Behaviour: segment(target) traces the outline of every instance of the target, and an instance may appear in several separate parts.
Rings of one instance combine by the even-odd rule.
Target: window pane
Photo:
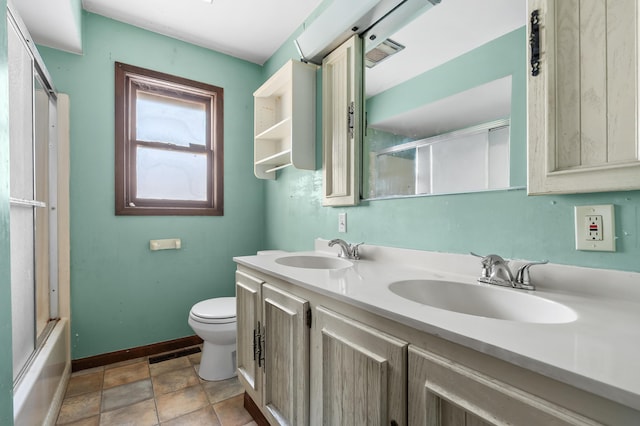
[[[191,144],[206,145],[206,126],[207,120],[205,104],[167,97],[147,92],[138,91],[136,101],[136,138],[141,141],[164,142],[186,147]]]
[[[206,201],[207,197],[207,154],[199,154],[178,152],[142,147],[137,147],[137,198],[146,199],[181,200]]]

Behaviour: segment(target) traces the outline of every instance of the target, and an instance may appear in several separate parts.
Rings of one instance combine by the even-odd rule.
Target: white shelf
[[[256,177],[264,179],[276,179],[276,171],[291,165],[299,169],[315,170],[315,85],[317,66],[296,61],[290,60],[254,92],[254,172]]]
[[[263,158],[255,162],[255,165],[277,165],[281,164],[290,163],[291,154],[291,150],[289,149],[274,154],[268,157]]]
[[[288,167],[292,165],[292,163],[286,163],[272,168],[270,169],[265,170],[265,173],[271,173],[284,168]]]
[[[290,135],[291,129],[291,117],[287,117],[259,134],[255,136],[256,141],[259,140],[264,140],[283,139]]]

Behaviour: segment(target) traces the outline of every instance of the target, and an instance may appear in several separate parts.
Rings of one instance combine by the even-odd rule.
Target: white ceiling
[[[405,49],[373,68],[367,70],[366,78],[367,90],[367,97],[374,95],[472,50],[486,43],[525,25],[526,21],[526,0],[443,0],[440,4],[430,9],[390,37],[393,40],[405,46]]]
[[[82,6],[85,10],[256,63],[263,64],[291,35],[323,0],[82,0]],[[383,62],[367,74],[368,94],[375,93],[421,73],[523,25],[526,21],[526,0],[443,0],[439,5],[430,9],[391,38],[408,47],[391,60]],[[13,0],[35,41],[40,44],[81,54],[81,32],[77,19],[79,0]]]
[[[206,0],[82,0],[82,9],[142,28],[262,65],[292,34],[321,2],[321,0],[214,0],[210,2]],[[12,0],[37,44],[77,53],[82,53],[81,30],[74,22],[74,8],[81,0]]]
[[[15,7],[35,42],[42,45],[74,53],[82,53],[82,36],[79,24],[81,11],[78,6],[80,0],[76,0],[75,7],[72,0],[13,0],[12,3]]]
[[[425,105],[402,114],[374,123],[370,123],[370,127],[393,134],[406,136],[413,139],[420,138],[425,138],[469,127],[469,126],[510,117],[511,113],[511,95],[512,79],[510,75]]]
[[[312,11],[320,4],[320,0],[214,0],[210,2],[203,0],[83,0],[83,6],[85,10],[214,50],[262,65],[286,40]]]

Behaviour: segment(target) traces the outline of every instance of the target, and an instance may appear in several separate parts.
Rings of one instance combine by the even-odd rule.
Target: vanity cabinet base
[[[446,426],[521,425],[525,426],[552,425],[596,425],[600,424],[515,387],[450,360],[412,345],[409,350],[408,392],[410,396],[408,402],[409,425]]]

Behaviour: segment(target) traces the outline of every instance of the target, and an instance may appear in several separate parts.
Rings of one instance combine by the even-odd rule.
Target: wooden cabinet
[[[236,272],[237,326],[237,362],[239,379],[253,400],[260,408],[271,424],[291,425],[308,424],[309,420],[309,328],[307,324],[308,302],[248,274]]]
[[[508,384],[438,355],[411,345],[409,349],[408,364],[408,390],[409,396],[408,407],[409,425],[440,426],[480,426],[496,424],[523,425],[594,425],[598,423]]]
[[[528,49],[528,58],[531,65],[528,71],[528,189],[530,194],[595,192],[602,191],[640,189],[640,156],[638,144],[638,20],[639,8],[637,0],[595,1],[563,0],[529,0],[530,23],[528,29],[532,39],[539,40],[539,63],[537,63],[534,48]]]
[[[308,424],[309,414],[309,329],[307,322],[308,302],[296,296],[267,284],[263,284],[263,294],[264,346],[263,350],[264,362],[264,400],[265,414],[272,423],[289,425]]]
[[[321,356],[321,362],[312,366],[312,381],[316,383],[314,399],[319,406],[318,417],[314,419],[314,424],[343,425],[406,425],[406,363],[407,343],[381,331],[320,306],[315,309],[314,348]]]
[[[291,165],[299,169],[315,170],[315,114],[316,72],[317,66],[290,60],[258,89],[254,93],[254,172],[257,178],[275,179],[277,170]]]
[[[428,426],[545,425],[637,425],[640,413],[636,410],[510,363],[379,316],[335,299],[240,265],[237,274],[238,332],[238,378],[271,425],[424,425]]]
[[[363,101],[362,76],[363,71],[362,40],[356,35],[327,56],[323,61],[322,68],[323,90],[323,109],[322,113],[323,127],[323,205],[331,206],[357,205],[360,197],[360,157],[362,134]]]
[[[238,378],[254,402],[260,404],[262,400],[262,382],[263,378],[261,361],[258,360],[258,344],[262,344],[257,340],[262,330],[261,311],[261,293],[263,281],[250,275],[237,271],[236,276],[237,334],[237,345],[236,354]]]

